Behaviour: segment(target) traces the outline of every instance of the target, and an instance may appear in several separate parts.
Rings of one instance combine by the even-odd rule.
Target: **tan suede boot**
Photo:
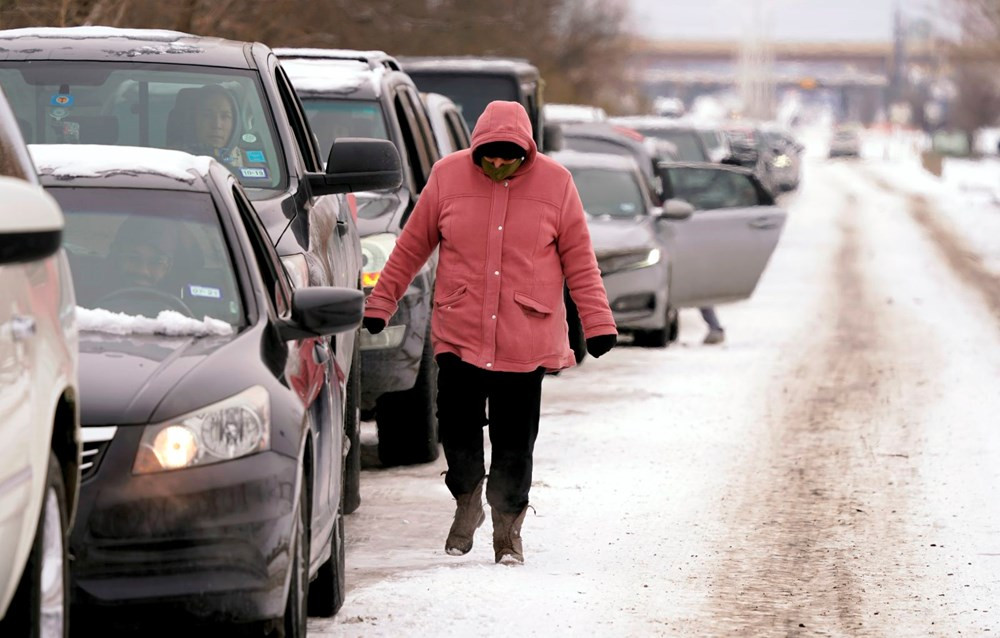
[[[485,514],[482,502],[482,496],[485,476],[470,493],[457,496],[455,517],[447,538],[445,548],[449,555],[458,556],[466,554],[472,549],[475,530],[485,522]]]
[[[495,562],[499,563],[505,559],[523,564],[524,559],[521,535],[521,527],[529,505],[516,514],[503,513],[495,508],[491,508],[493,527],[493,542],[495,554]]]

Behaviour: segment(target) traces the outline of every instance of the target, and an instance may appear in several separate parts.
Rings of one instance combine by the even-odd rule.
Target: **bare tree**
[[[950,120],[953,126],[965,131],[971,141],[975,131],[984,126],[996,125],[1000,116],[1000,27],[1000,0],[955,0],[957,12],[962,30],[961,40],[952,47],[949,58],[954,71],[957,96],[952,108]]]

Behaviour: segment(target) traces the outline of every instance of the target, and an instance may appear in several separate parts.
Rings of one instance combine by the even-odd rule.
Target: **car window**
[[[191,66],[117,62],[30,61],[0,64],[0,82],[30,144],[64,143],[121,145],[176,149],[199,155],[211,155],[223,163],[248,187],[280,188],[285,181],[284,163],[277,144],[270,113],[257,75],[254,71]]]
[[[680,129],[654,128],[636,128],[639,132],[646,136],[659,138],[671,142],[676,148],[676,156],[679,161],[708,161],[708,158],[696,132],[690,130]]]
[[[60,204],[66,220],[63,241],[70,264],[78,305],[90,309],[98,308],[153,318],[166,309],[201,320],[206,316],[223,321],[237,327],[245,324],[244,307],[228,247],[214,203],[208,193],[140,189],[70,188],[50,188],[50,192]]]
[[[409,167],[412,172],[413,180],[413,187],[416,193],[420,193],[429,176],[430,168],[430,163],[426,153],[418,144],[418,136],[415,116],[404,91],[398,91],[394,97],[393,101],[402,135]]]
[[[469,131],[458,113],[454,111],[447,111],[446,116],[447,128],[455,150],[461,150],[470,147]]]
[[[238,189],[234,187],[232,193],[252,245],[255,259],[264,282],[268,295],[267,301],[277,316],[285,316],[290,308],[289,299],[291,294],[285,274],[282,270],[280,259],[270,243],[268,236],[263,228],[255,211],[250,203]]]
[[[759,205],[760,201],[756,187],[749,176],[731,171],[707,168],[681,167],[671,167],[666,172],[670,185],[670,196],[687,201],[693,205],[696,210],[711,210],[727,208],[750,207]]]
[[[470,130],[474,130],[475,124],[489,102],[496,100],[519,101],[517,81],[511,77],[497,75],[420,72],[409,71],[409,74],[421,91],[439,93],[449,97],[458,107]]]
[[[381,104],[375,100],[317,99],[310,98],[301,100],[311,128],[318,138],[322,157],[328,158],[334,139],[344,137],[357,137],[390,140]]]
[[[629,171],[598,168],[569,168],[581,198],[585,211],[593,216],[608,215],[615,217],[634,217],[646,213],[646,204],[640,185],[634,172]]]

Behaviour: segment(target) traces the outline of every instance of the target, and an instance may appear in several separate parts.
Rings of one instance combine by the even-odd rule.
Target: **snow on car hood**
[[[65,180],[123,175],[149,174],[162,176],[189,184],[208,174],[212,158],[205,156],[194,156],[181,151],[123,146],[46,144],[32,144],[28,146],[39,175],[53,177],[58,180]]]
[[[642,249],[656,246],[655,237],[649,223],[651,219],[642,217],[631,218],[589,217],[587,221],[593,247],[597,254],[633,249]]]
[[[199,337],[206,336],[227,336],[233,333],[233,327],[229,323],[206,316],[201,320],[187,317],[177,311],[165,310],[159,313],[156,318],[152,318],[99,309],[89,309],[78,306],[76,311],[78,329],[82,332],[87,331],[121,335],[154,335]]]

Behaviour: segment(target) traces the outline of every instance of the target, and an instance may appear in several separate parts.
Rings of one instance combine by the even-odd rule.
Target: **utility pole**
[[[740,46],[740,87],[746,116],[758,119],[770,119],[773,114],[773,80],[772,75],[773,53],[768,32],[769,7],[764,6],[764,0],[751,0],[749,24]]]

